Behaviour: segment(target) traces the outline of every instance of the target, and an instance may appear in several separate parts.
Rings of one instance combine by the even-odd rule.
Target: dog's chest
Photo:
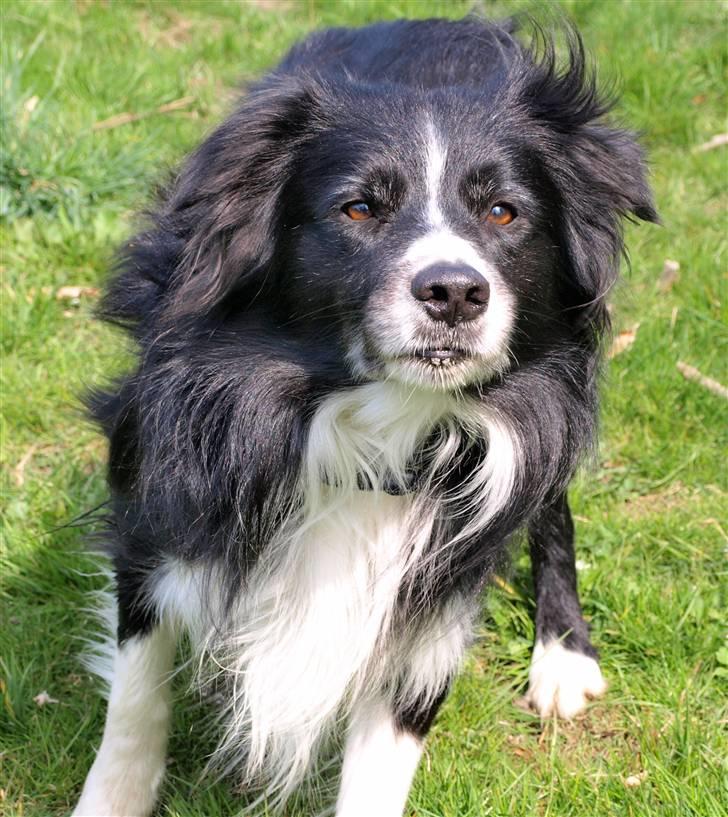
[[[345,497],[337,496],[335,490],[330,490],[330,504],[325,502],[315,519],[304,520],[300,528],[291,532],[286,562],[270,579],[270,591],[278,598],[283,594],[295,599],[300,614],[299,626],[304,626],[307,619],[331,642],[341,637],[341,655],[350,654],[351,646],[346,643],[350,638],[362,649],[361,660],[370,652],[388,619],[408,562],[412,500],[410,496],[392,496],[380,491],[355,490]]]

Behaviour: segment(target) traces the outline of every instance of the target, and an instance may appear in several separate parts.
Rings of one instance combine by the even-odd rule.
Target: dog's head
[[[621,219],[628,215],[655,220],[642,154],[631,135],[601,124],[606,109],[586,68],[579,40],[573,39],[568,67],[557,70],[551,48],[540,61],[524,50],[481,89],[474,74],[471,82],[419,88],[306,78],[274,78],[250,94],[243,106],[200,148],[183,173],[169,207],[186,219],[185,248],[169,309],[174,314],[221,307],[241,311],[263,309],[274,315],[281,332],[337,350],[356,378],[391,379],[450,391],[490,377],[564,339],[593,343],[607,323],[604,297],[615,279],[622,249]]]

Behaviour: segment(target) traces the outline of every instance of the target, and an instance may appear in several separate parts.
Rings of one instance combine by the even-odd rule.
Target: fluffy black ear
[[[564,240],[573,279],[577,284],[575,307],[585,323],[600,331],[609,327],[606,297],[618,277],[620,260],[625,253],[623,239],[623,219],[633,217],[657,223],[658,218],[647,182],[644,155],[633,135],[628,132],[597,125],[584,127],[564,146],[575,168],[571,180],[575,186],[566,188],[564,199]]]
[[[184,165],[176,179],[159,196],[159,206],[151,215],[151,226],[128,242],[120,253],[116,276],[110,283],[101,308],[102,317],[131,329],[140,340],[186,314],[208,312],[234,289],[248,284],[258,292],[271,259],[280,201],[299,148],[316,130],[321,91],[315,84],[275,78],[251,92],[232,116],[206,139]]]
[[[311,85],[305,86],[295,81],[278,79],[251,92],[237,111],[202,144],[183,168],[161,218],[184,235],[184,248],[173,278],[166,310],[167,316],[175,317],[191,311],[204,311],[218,303],[232,290],[256,279],[270,261],[282,193],[289,179],[298,149],[313,134],[318,91]]]
[[[580,36],[574,29],[567,29],[568,59],[564,68],[558,67],[553,42],[541,35],[538,59],[520,79],[518,85],[519,103],[540,132],[539,142],[546,145],[543,155],[561,206],[560,243],[572,290],[570,299],[580,325],[599,332],[609,326],[605,297],[615,282],[623,252],[623,219],[633,217],[654,222],[658,220],[647,178],[645,156],[632,133],[608,126],[603,119],[615,102],[599,93],[593,71],[588,66]]]

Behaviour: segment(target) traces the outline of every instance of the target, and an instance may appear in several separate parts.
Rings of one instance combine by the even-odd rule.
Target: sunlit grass
[[[727,813],[725,703],[728,657],[725,641],[726,449],[726,401],[680,376],[675,364],[681,359],[726,383],[726,148],[696,153],[694,148],[725,128],[724,67],[726,18],[721,3],[704,2],[570,0],[562,5],[575,17],[604,74],[623,88],[620,116],[645,133],[663,227],[629,227],[632,266],[614,300],[617,331],[639,325],[634,344],[611,362],[605,383],[604,435],[598,468],[582,476],[573,496],[578,525],[581,591],[611,691],[575,724],[540,724],[513,704],[524,689],[533,634],[527,559],[516,554],[507,589],[492,592],[481,640],[434,729],[408,809],[419,817],[484,817],[490,815],[717,817]],[[82,554],[84,530],[58,527],[105,500],[103,443],[82,420],[76,396],[89,384],[123,366],[129,353],[116,334],[92,320],[91,309],[115,244],[132,229],[134,214],[148,200],[153,184],[222,117],[240,80],[253,77],[275,62],[287,46],[314,26],[363,22],[383,17],[465,13],[473,3],[396,0],[310,2],[3,2],[2,154],[0,158],[3,520],[0,572],[0,814],[45,816],[66,814],[77,795],[101,735],[103,707],[76,657],[88,625],[85,595],[102,581]],[[162,813],[170,817],[223,817],[243,808],[245,800],[231,785],[198,781],[210,740],[203,727],[206,709],[181,686]],[[680,277],[668,292],[657,286],[667,258],[680,262]],[[60,286],[86,286],[78,302],[56,297]],[[525,8],[524,3],[483,3],[495,15]],[[123,113],[137,120],[99,129],[99,124]],[[59,703],[39,707],[32,698],[44,689]],[[290,817],[305,817],[303,806],[289,810]]]

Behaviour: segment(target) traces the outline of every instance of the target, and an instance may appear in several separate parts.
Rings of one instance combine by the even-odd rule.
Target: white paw
[[[552,641],[545,645],[539,641],[534,648],[529,676],[529,687],[526,696],[527,703],[544,719],[555,713],[561,718],[570,719],[585,709],[588,699],[598,697],[605,692],[607,685],[596,660],[579,652],[567,649],[559,641]]]

